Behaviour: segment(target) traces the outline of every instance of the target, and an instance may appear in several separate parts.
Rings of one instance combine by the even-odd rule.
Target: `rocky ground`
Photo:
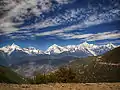
[[[69,84],[70,83],[65,84],[61,83],[62,84],[57,83],[55,84],[47,84],[33,85],[27,85],[23,84],[25,85],[21,85],[15,84],[17,85],[13,84],[0,84],[0,90],[120,90],[120,83],[81,83],[77,84],[73,83]]]

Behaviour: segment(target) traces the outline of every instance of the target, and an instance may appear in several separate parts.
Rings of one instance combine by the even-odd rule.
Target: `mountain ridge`
[[[93,83],[94,81],[94,83],[97,82],[119,82],[120,80],[120,55],[119,56],[120,51],[120,47],[118,47],[114,49],[105,53],[105,54],[98,56],[91,56],[86,58],[82,58],[75,60],[74,61],[69,63],[67,66],[68,67],[70,67],[77,72],[77,80],[80,82],[84,82],[88,83],[89,82]]]
[[[1,50],[8,54],[9,55],[16,50],[23,52],[29,55],[33,55],[46,54],[50,55],[53,54],[58,54],[66,52],[74,53],[72,52],[82,51],[86,53],[88,53],[93,56],[98,56],[96,55],[103,54],[104,52],[104,51],[98,52],[100,48],[101,50],[101,48],[106,50],[105,51],[106,52],[113,49],[114,48],[118,47],[116,46],[115,45],[111,43],[103,45],[98,45],[90,44],[86,42],[85,42],[83,43],[82,43],[78,45],[73,45],[61,46],[54,44],[50,46],[47,50],[43,51],[39,49],[33,48],[35,47],[22,48],[19,46],[13,43],[12,45],[8,45],[1,48],[0,49]]]

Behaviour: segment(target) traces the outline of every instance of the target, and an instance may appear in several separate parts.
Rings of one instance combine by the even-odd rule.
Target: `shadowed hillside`
[[[14,83],[18,84],[22,83],[26,83],[26,82],[23,77],[22,77],[14,72],[8,68],[3,66],[0,66],[0,83]]]
[[[4,66],[8,66],[7,61],[8,58],[7,54],[0,50],[0,65]]]
[[[120,63],[120,47],[116,48],[106,53],[102,56],[103,61],[110,63]]]

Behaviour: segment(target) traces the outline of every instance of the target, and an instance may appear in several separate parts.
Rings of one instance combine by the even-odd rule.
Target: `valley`
[[[61,46],[54,44],[51,46],[45,51],[40,50],[33,47],[22,48],[19,46],[13,43],[12,45],[8,45],[1,48],[0,49],[2,53],[1,55],[3,55],[4,59],[3,61],[7,63],[2,63],[1,61],[1,65],[4,64],[5,64],[13,69],[12,70],[23,76],[27,77],[31,77],[35,75],[33,74],[36,72],[44,73],[48,73],[51,72],[55,70],[59,67],[63,65],[67,64],[80,58],[85,58],[91,56],[97,56],[105,53],[106,52],[111,50],[117,47],[118,47],[111,43],[110,43],[103,45],[98,45],[90,44],[86,42],[85,42],[78,45],[73,45]],[[89,63],[90,60],[85,61]]]
[[[117,47],[109,51],[104,54],[96,56],[89,56],[85,58],[80,58],[72,59],[72,61],[66,62],[64,62],[64,58],[59,60],[60,59],[53,60],[48,65],[41,62],[31,62],[20,64],[19,67],[14,65],[7,67],[9,66],[1,66],[1,70],[0,68],[1,73],[0,75],[3,77],[4,76],[3,80],[1,78],[1,82],[5,82],[9,83],[10,82],[14,82],[14,76],[12,80],[11,78],[10,80],[9,73],[5,71],[13,72],[11,73],[16,76],[20,79],[26,83],[36,84],[53,83],[90,83],[109,82],[120,82],[120,61],[120,57],[119,53],[120,51],[120,47]],[[0,57],[2,61],[6,60],[5,55],[2,51],[1,53],[1,57]],[[4,64],[7,65],[7,62],[3,62]],[[17,82],[14,83],[18,83],[18,80]],[[68,59],[67,57],[66,60]],[[8,75],[6,76],[3,75]],[[22,76],[17,76],[20,75]],[[6,80],[7,78],[7,82]],[[22,77],[24,78],[21,78]]]
[[[120,0],[0,0],[0,90],[120,90]]]

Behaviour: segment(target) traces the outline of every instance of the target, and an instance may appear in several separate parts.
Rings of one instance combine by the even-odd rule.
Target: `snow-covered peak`
[[[51,49],[49,48],[54,48],[61,47],[56,44],[53,44],[53,45],[48,48]]]
[[[36,50],[36,48],[34,47],[28,47],[29,50]]]
[[[44,52],[40,50],[35,48],[36,47],[29,47],[27,48],[23,48],[24,52],[25,52],[30,55],[40,54],[44,54]]]
[[[9,56],[14,50],[22,50],[22,48],[21,48],[17,45],[13,43],[14,44],[10,45],[0,48],[0,50],[3,50],[6,54],[7,52]]]
[[[81,46],[79,47],[90,48],[97,48],[99,46],[92,44],[90,44],[86,42],[84,42],[78,46]]]
[[[23,52],[29,55],[33,55],[44,54],[59,54],[65,52],[71,52],[69,53],[80,52],[87,53],[87,54],[95,56],[98,55],[102,54],[117,47],[116,45],[115,47],[115,45],[111,43],[104,45],[98,45],[90,44],[86,42],[85,42],[83,43],[82,43],[78,45],[74,45],[60,46],[56,44],[54,44],[47,49],[46,51],[42,51],[38,49],[37,49],[34,47],[22,48],[19,46],[13,43],[12,45],[8,45],[1,48],[0,49],[1,50],[8,54],[9,55],[13,52],[17,50],[17,52]]]
[[[111,49],[116,48],[116,46],[110,42],[110,43],[106,45],[107,47]]]
[[[83,50],[81,51],[86,52],[94,56],[96,56],[96,53],[91,49],[97,48],[99,46],[92,44],[90,44],[86,42],[81,43],[83,44],[78,45],[79,50]]]
[[[21,49],[20,46],[17,45],[13,43],[10,47],[11,48],[15,49],[19,49],[20,50]]]
[[[1,50],[8,54],[9,55],[16,50],[22,52],[23,52],[30,55],[40,54],[44,54],[44,52],[40,50],[33,47],[23,48],[22,48],[19,46],[13,43],[12,45],[8,45],[4,47],[0,48],[0,50]]]
[[[65,51],[67,51],[67,49],[61,46],[59,46],[55,44],[53,44],[53,45],[49,47],[46,51],[46,54],[54,54],[57,53],[55,54],[61,53]]]
[[[86,41],[81,44],[81,45],[88,46],[89,46],[89,42],[88,44]]]

